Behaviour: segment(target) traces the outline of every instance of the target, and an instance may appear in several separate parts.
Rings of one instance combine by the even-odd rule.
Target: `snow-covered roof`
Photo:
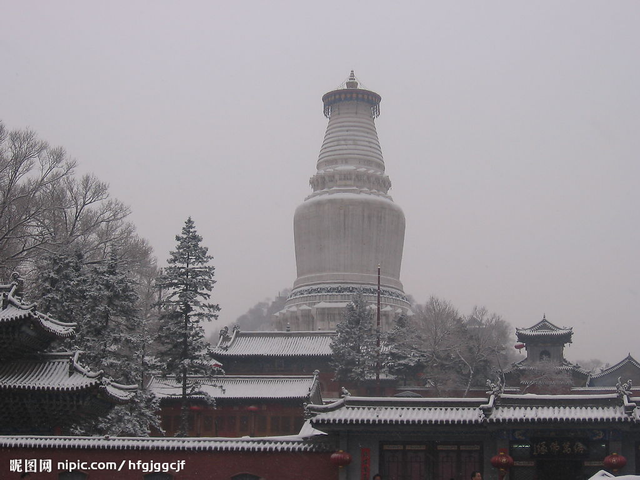
[[[61,339],[70,337],[74,335],[75,324],[57,321],[44,314],[37,311],[34,304],[25,304],[15,295],[19,284],[15,282],[7,285],[0,285],[0,357],[9,358],[16,355],[31,351],[38,351],[55,339]]]
[[[353,397],[347,396],[331,404],[322,406],[310,405],[306,408],[311,416],[312,427],[322,430],[333,426],[356,425],[476,425],[510,423],[599,423],[640,422],[640,417],[636,411],[636,405],[618,394],[582,395],[519,395],[501,394],[487,398],[454,399],[401,398],[397,397],[387,398]]]
[[[636,368],[640,369],[640,363],[632,357],[629,352],[628,356],[621,361],[616,364],[601,371],[600,373],[594,374],[590,377],[593,379],[602,377],[613,373],[627,365],[631,365]]]
[[[202,379],[197,391],[204,393],[216,399],[236,400],[243,399],[260,399],[264,400],[279,399],[292,399],[309,401],[314,397],[319,388],[318,381],[316,375],[302,376],[258,376],[248,375],[228,376],[216,376],[212,379]],[[148,387],[160,398],[167,398],[180,397],[182,390],[181,384],[172,379],[164,379],[154,378]]]
[[[89,389],[97,387],[117,402],[126,402],[134,395],[137,388],[135,385],[127,386],[112,382],[104,376],[103,372],[91,372],[77,363],[77,353],[63,352],[59,353],[40,354],[37,358],[26,358],[0,364],[0,391],[5,392],[13,391],[70,392]]]
[[[332,331],[277,331],[265,332],[261,331],[247,332],[236,330],[229,336],[221,336],[218,344],[213,350],[213,354],[219,358],[234,356],[240,356],[244,357],[253,356],[278,357],[307,356],[317,356],[330,357],[332,352],[330,345],[336,334]]]
[[[529,328],[516,328],[516,334],[519,341],[524,342],[538,338],[555,338],[565,340],[566,343],[571,342],[571,337],[573,333],[572,328],[563,327],[559,327],[550,322],[544,316],[541,321]]]
[[[310,420],[313,427],[322,429],[322,426],[334,424],[403,425],[442,425],[465,424],[481,424],[485,418],[479,408],[487,399],[436,399],[392,397],[388,398],[354,397],[347,396],[331,404],[324,406],[309,405],[307,410],[315,416]]]
[[[335,450],[335,446],[328,442],[316,441],[296,435],[290,436],[254,438],[249,437],[233,438],[153,437],[91,437],[31,436],[0,436],[0,447],[5,448],[83,449],[112,450],[156,450],[160,451],[183,450],[193,451],[246,452],[327,452]]]
[[[490,416],[489,423],[538,423],[542,422],[553,423],[561,422],[566,423],[620,422],[631,422],[632,418],[627,415],[623,406],[534,406],[522,407],[511,406],[496,408],[495,412]]]
[[[561,364],[553,365],[553,369],[558,372],[562,372],[577,373],[586,377],[590,376],[590,372],[584,369],[579,365],[571,362],[563,358]],[[531,362],[530,358],[525,358],[512,364],[505,369],[505,373],[509,373],[515,371],[534,371],[540,367],[541,363]]]

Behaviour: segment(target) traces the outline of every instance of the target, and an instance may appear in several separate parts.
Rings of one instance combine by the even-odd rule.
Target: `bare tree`
[[[0,274],[6,277],[10,270],[14,269],[35,250],[47,244],[49,240],[46,227],[41,221],[44,217],[62,209],[63,205],[49,197],[50,189],[65,179],[70,178],[75,167],[75,162],[67,158],[66,152],[61,148],[52,148],[45,142],[38,139],[36,133],[30,130],[8,131],[0,121],[0,264],[4,270]]]
[[[421,355],[424,368],[424,374],[428,383],[434,387],[439,396],[451,390],[459,387],[461,371],[459,353],[465,332],[462,320],[456,308],[448,301],[431,296],[424,305],[419,305],[414,308],[415,314],[412,319],[415,341],[414,347]]]
[[[470,315],[463,317],[450,302],[431,296],[424,305],[414,306],[415,316],[398,319],[395,326],[387,335],[387,370],[392,374],[403,378],[406,384],[421,377],[421,382],[433,387],[439,396],[462,391],[465,397],[473,386],[481,386],[489,378],[493,378],[510,360],[507,355],[511,326],[498,315],[490,312],[485,307],[475,307]]]
[[[466,334],[464,348],[458,349],[458,355],[466,367],[467,380],[464,393],[465,397],[474,383],[480,385],[495,373],[501,374],[506,365],[511,359],[508,354],[507,346],[511,337],[511,327],[499,314],[489,312],[487,308],[475,306],[471,314],[463,318]]]

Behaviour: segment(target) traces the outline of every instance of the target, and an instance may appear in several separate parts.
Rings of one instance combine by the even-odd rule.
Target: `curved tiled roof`
[[[320,429],[341,425],[475,425],[509,423],[578,423],[639,422],[635,404],[616,394],[584,395],[537,395],[533,394],[519,395],[500,394],[483,399],[438,399],[388,398],[384,399],[347,396],[331,404],[322,406],[308,405],[307,410],[312,417],[310,421],[313,427]]]
[[[329,443],[306,440],[298,436],[293,436],[254,438],[177,438],[141,437],[132,438],[126,437],[76,437],[16,436],[0,436],[0,447],[7,448],[87,449],[110,450],[160,450],[194,451],[247,452],[327,452],[335,450],[335,446]]]
[[[221,336],[218,345],[212,350],[215,356],[221,358],[232,356],[240,356],[244,357],[253,356],[285,357],[300,356],[316,356],[331,357],[331,343],[336,334],[331,331],[299,331],[293,332],[279,331],[261,332],[263,331],[245,332],[236,329],[230,336]]]
[[[325,424],[381,424],[432,425],[475,424],[483,423],[484,417],[479,408],[467,407],[435,407],[431,408],[413,407],[352,407],[322,414],[313,419],[312,423],[317,426]]]
[[[331,404],[323,406],[308,405],[307,409],[313,416],[311,423],[315,428],[320,428],[324,425],[338,424],[399,425],[442,425],[465,424],[481,424],[484,420],[484,415],[480,407],[487,399],[436,399],[392,397],[386,398],[354,397],[348,396]]]
[[[565,422],[576,423],[609,422],[629,422],[633,419],[627,415],[623,406],[508,406],[510,407],[497,408],[488,421],[491,423],[538,423],[543,422],[548,423]]]
[[[19,283],[13,283],[8,285],[0,285],[0,358],[13,358],[36,352],[45,349],[53,340],[68,338],[74,335],[75,324],[57,321],[44,314],[37,312],[34,304],[24,304],[16,295]]]
[[[68,392],[89,389],[97,386],[115,401],[127,401],[132,397],[137,387],[135,385],[127,386],[114,383],[104,377],[103,372],[91,372],[80,366],[77,362],[77,355],[69,352],[42,354],[36,358],[30,358],[0,363],[0,391],[23,391]]]
[[[560,339],[565,336],[568,337],[565,342],[570,342],[573,332],[572,328],[559,327],[550,322],[544,317],[540,322],[529,328],[516,328],[516,333],[518,340],[524,342],[533,338],[556,338]]]
[[[315,394],[319,387],[316,376],[225,376],[217,376],[212,379],[202,379],[202,384],[198,387],[198,391],[204,393],[216,399],[289,399],[308,400]],[[181,397],[181,385],[170,379],[165,380],[154,378],[148,387],[160,398]]]
[[[632,365],[636,368],[640,369],[640,363],[632,357],[630,352],[627,357],[621,361],[614,365],[610,367],[603,370],[599,373],[591,375],[591,378],[599,378],[611,374],[616,371],[628,364]]]

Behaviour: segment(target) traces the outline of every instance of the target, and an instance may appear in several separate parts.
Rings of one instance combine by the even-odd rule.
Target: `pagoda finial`
[[[348,81],[346,83],[346,88],[351,89],[359,88],[358,87],[358,82],[355,77],[354,70],[351,70]]]
[[[546,320],[546,315],[547,314],[543,313],[543,320]]]

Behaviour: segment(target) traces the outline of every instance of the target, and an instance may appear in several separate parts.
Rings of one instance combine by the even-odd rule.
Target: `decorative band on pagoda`
[[[303,287],[293,290],[288,297],[288,301],[300,297],[314,295],[328,295],[345,294],[354,295],[358,293],[365,295],[377,295],[377,287],[365,285],[326,285],[322,286],[317,286]],[[381,288],[380,293],[382,297],[387,297],[397,299],[409,303],[407,298],[401,291],[385,288]]]
[[[328,119],[331,115],[331,107],[336,104],[347,101],[358,101],[370,104],[372,115],[376,119],[380,114],[380,106],[381,96],[374,92],[361,89],[341,89],[329,92],[322,97],[322,99],[324,106],[324,114]]]

